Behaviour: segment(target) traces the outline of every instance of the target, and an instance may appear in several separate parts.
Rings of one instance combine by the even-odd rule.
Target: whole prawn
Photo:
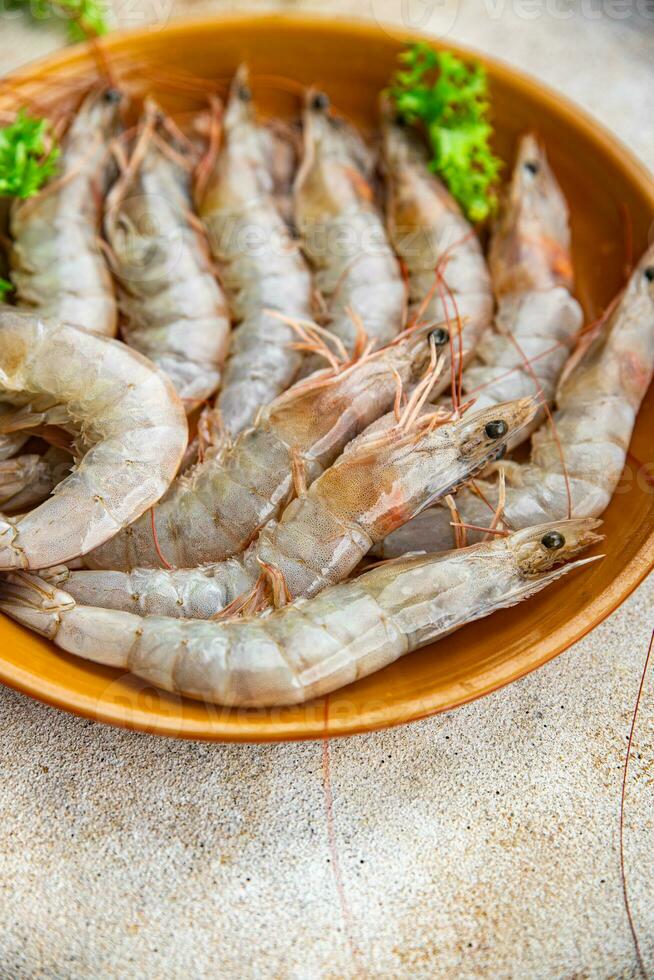
[[[104,229],[111,251],[112,270],[117,279],[122,336],[126,343],[143,353],[169,376],[189,411],[215,393],[220,382],[221,368],[229,343],[230,324],[224,296],[211,267],[207,243],[196,218],[191,213],[191,159],[176,142],[174,129],[155,103],[147,99],[131,157],[123,162],[123,173],[106,199]]]
[[[475,399],[475,404],[480,407],[531,394],[540,394],[544,402],[550,402],[582,321],[582,310],[570,293],[573,278],[570,251],[570,233],[566,201],[550,167],[544,150],[532,134],[527,134],[520,141],[511,183],[501,217],[492,237],[489,264],[498,307],[493,330],[486,332],[477,347],[475,358],[463,373],[462,386],[464,394]],[[543,407],[528,427],[522,430],[518,438],[524,439],[541,423],[545,411]]]
[[[130,671],[158,687],[190,697],[229,706],[258,707],[300,703],[325,694],[375,672],[413,650],[450,634],[461,626],[526,599],[569,572],[596,559],[571,560],[584,549],[600,540],[594,520],[571,520],[518,531],[508,537],[443,555],[410,558],[382,565],[356,578],[332,587],[310,600],[299,600],[266,616],[222,622],[191,621],[133,614],[78,604],[71,595],[31,574],[15,573],[0,581],[0,609],[20,623],[44,635],[63,650],[104,665]]]
[[[72,324],[91,332],[113,337],[117,329],[117,310],[112,279],[99,242],[103,198],[114,173],[107,145],[119,130],[123,97],[115,88],[94,89],[84,100],[64,139],[60,161],[60,172],[34,197],[15,203],[11,215],[12,246],[10,253],[11,278],[15,286],[17,305],[35,310],[41,315]]]
[[[387,221],[391,240],[405,267],[408,283],[409,321],[448,322],[452,343],[450,370],[446,372],[432,394],[437,395],[451,383],[451,371],[455,380],[464,363],[469,361],[491,321],[494,303],[488,270],[476,234],[443,184],[428,168],[426,149],[416,131],[394,118],[390,105],[384,100],[382,104],[382,154],[387,202]]]
[[[18,517],[0,517],[0,568],[39,568],[73,559],[96,547],[139,516],[159,498],[173,478],[188,440],[184,411],[169,381],[141,356],[120,343],[82,331],[74,326],[43,320],[32,313],[5,308],[0,311],[0,399],[23,407],[46,424],[56,424],[75,435],[77,460],[71,472],[56,488],[53,495],[37,508]]]
[[[188,573],[139,570],[134,576],[73,571],[66,580],[73,595],[78,584],[87,598],[96,594],[95,605],[116,604],[134,611],[155,611],[167,615],[213,615],[228,607],[260,608],[271,600],[277,605],[299,596],[309,597],[349,576],[373,544],[434,500],[452,491],[496,455],[516,429],[529,421],[536,407],[531,398],[468,414],[449,423],[438,413],[418,415],[420,396],[428,391],[429,376],[420,393],[410,401],[393,428],[360,435],[328,470],[287,506],[278,522],[270,522],[244,554],[206,569],[207,582],[204,591],[195,568]]]
[[[160,566],[162,553],[169,564],[187,568],[209,561],[219,561],[243,550],[267,522],[280,514],[294,490],[294,476],[307,485],[335,460],[346,444],[369,424],[392,407],[400,386],[416,380],[429,363],[432,348],[440,354],[441,348],[428,339],[431,331],[423,328],[408,331],[387,348],[344,365],[336,365],[289,389],[261,411],[254,426],[241,434],[232,445],[226,446],[180,476],[152,515],[146,515],[86,558],[91,567],[124,570],[141,566]],[[305,335],[309,345],[314,334],[310,329]]]
[[[313,267],[317,288],[326,306],[326,325],[351,354],[358,342],[358,324],[363,323],[367,335],[376,347],[382,347],[402,330],[405,301],[405,291],[399,268],[374,201],[374,193],[370,180],[372,167],[370,154],[354,130],[343,121],[329,112],[329,100],[323,93],[311,91],[307,96],[304,118],[304,154],[295,182],[295,220],[304,251]],[[310,362],[304,373],[310,370],[315,362]]]
[[[572,356],[559,384],[552,426],[545,422],[533,436],[530,460],[526,463],[508,462],[497,464],[505,473],[504,523],[511,528],[523,528],[535,523],[569,516],[598,516],[607,508],[621,475],[639,408],[654,374],[654,246],[649,247],[636,268],[620,300],[606,324]],[[376,552],[388,558],[417,549],[438,550],[452,546],[451,512],[437,505],[387,538]],[[457,495],[457,506],[462,522],[485,528],[501,494],[497,481],[477,480],[477,492],[467,488]],[[484,533],[470,529],[470,541]]]
[[[236,325],[217,403],[226,432],[233,437],[252,423],[260,407],[267,404],[291,384],[299,371],[302,355],[295,347],[296,335],[284,318],[305,319],[311,316],[312,289],[310,275],[298,246],[292,239],[274,198],[269,152],[255,118],[246,68],[242,67],[236,75],[222,124],[223,144],[198,205],[199,214],[207,229],[213,254],[230,301],[232,315]]]

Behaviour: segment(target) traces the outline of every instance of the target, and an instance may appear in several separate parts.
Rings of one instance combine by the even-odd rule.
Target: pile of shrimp
[[[654,246],[636,263],[623,290],[597,322],[586,325],[575,295],[568,207],[542,142],[531,132],[520,138],[498,214],[488,229],[473,228],[432,169],[421,133],[397,119],[387,98],[381,98],[377,133],[365,139],[320,91],[291,86],[302,106],[292,123],[262,119],[256,105],[257,78],[242,65],[228,85],[179,77],[203,102],[197,113],[172,119],[147,90],[137,97],[116,81],[93,84],[63,125],[59,171],[37,195],[10,207],[8,265],[15,292],[0,317],[0,610],[77,656],[136,674],[162,689],[229,706],[260,707],[299,703],[328,693],[497,610],[514,605],[601,556],[577,557],[603,540],[597,529],[622,473],[638,410],[654,373]]]

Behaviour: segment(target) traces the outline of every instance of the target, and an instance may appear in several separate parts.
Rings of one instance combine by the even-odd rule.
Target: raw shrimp
[[[636,268],[619,303],[603,328],[572,357],[558,387],[553,428],[545,422],[533,437],[530,461],[524,464],[509,462],[498,464],[506,474],[505,524],[511,528],[521,528],[545,520],[569,516],[598,516],[607,508],[621,475],[639,407],[654,373],[654,245],[649,248]],[[376,553],[389,557],[418,549],[437,550],[452,546],[451,512],[437,505],[386,539]],[[497,483],[486,480],[476,482],[483,497],[466,488],[457,495],[457,506],[463,522],[486,527],[500,495]],[[481,533],[471,530],[468,538],[473,541]]]
[[[480,407],[539,392],[545,402],[552,401],[558,380],[582,321],[582,309],[571,295],[572,273],[567,205],[543,149],[533,135],[528,134],[521,139],[512,179],[503,213],[491,241],[490,271],[498,306],[494,329],[483,336],[476,350],[476,357],[463,374],[463,392]],[[541,423],[545,411],[543,407],[529,426],[522,430],[518,438],[523,439]]]
[[[437,414],[417,416],[418,399],[410,400],[393,430],[364,432],[310,488],[287,506],[278,522],[270,522],[243,555],[206,568],[207,581],[204,592],[196,569],[188,573],[139,570],[134,576],[105,573],[72,572],[68,586],[74,595],[77,582],[87,598],[97,595],[94,605],[116,605],[137,612],[150,611],[172,616],[211,615],[228,606],[259,607],[270,601],[265,593],[270,590],[275,604],[301,596],[309,597],[347,577],[375,542],[440,496],[449,493],[494,457],[517,427],[528,422],[537,406],[530,398],[470,414],[448,424]]]
[[[44,320],[30,312],[4,309],[0,313],[0,399],[33,410],[39,418],[67,429],[76,436],[77,464],[48,500],[24,516],[0,518],[0,568],[39,568],[67,561],[94,548],[135,519],[161,496],[174,476],[188,439],[184,411],[171,385],[145,358],[118,342],[90,334],[70,325]]]
[[[384,564],[352,580],[336,585],[310,600],[301,599],[264,617],[217,622],[177,620],[80,605],[67,593],[33,575],[15,572],[0,582],[0,610],[51,640],[61,649],[98,663],[132,672],[157,687],[189,697],[230,706],[257,707],[299,703],[324,695],[385,667],[407,653],[443,637],[462,626],[528,598],[567,573],[597,559],[572,560],[579,552],[602,539],[594,531],[599,521],[575,519],[515,532],[511,536],[443,555],[415,557]]]
[[[49,448],[42,455],[34,453],[20,455],[11,459],[0,461],[0,506],[3,510],[22,511],[29,509],[44,501],[69,472],[73,462],[70,454],[54,446]]]
[[[273,182],[266,151],[254,114],[246,70],[242,67],[235,77],[223,123],[223,146],[199,203],[199,213],[207,229],[212,251],[228,296],[236,325],[217,403],[226,432],[233,437],[252,423],[260,407],[267,404],[292,383],[300,367],[302,356],[293,346],[297,338],[290,326],[270,312],[275,311],[293,319],[305,319],[311,316],[311,278],[299,247],[292,239],[273,197]]]
[[[304,154],[295,184],[295,220],[304,250],[314,268],[316,285],[326,305],[326,326],[352,353],[358,340],[357,322],[362,322],[375,347],[382,347],[402,330],[405,301],[405,290],[397,260],[393,253],[374,201],[374,193],[370,181],[372,167],[370,155],[356,132],[343,121],[328,112],[329,101],[323,93],[310,92],[307,97],[304,119]],[[314,366],[311,360],[305,371]]]
[[[188,411],[214,394],[220,382],[220,370],[227,350],[230,328],[225,299],[212,270],[207,243],[191,210],[190,161],[176,144],[171,125],[155,104],[147,100],[132,155],[106,201],[104,228],[111,250],[113,271],[118,281],[122,336],[125,342],[147,356],[170,377]]]
[[[293,493],[293,471],[300,472],[307,485],[333,462],[351,438],[392,407],[400,385],[414,382],[429,362],[432,344],[428,342],[428,329],[407,330],[393,345],[344,367],[323,372],[288,390],[260,412],[255,426],[242,433],[232,446],[225,447],[179,477],[154,512],[156,541],[149,514],[87,557],[87,563],[93,567],[124,570],[140,566],[160,566],[162,553],[168,562],[179,567],[191,567],[204,562],[219,561],[243,550],[269,520],[279,515]]]
[[[389,104],[382,102],[382,150],[387,198],[387,221],[392,242],[404,264],[408,280],[410,321],[417,319],[427,322],[449,321],[453,344],[451,367],[456,378],[462,364],[470,360],[482,335],[491,322],[493,299],[489,274],[476,234],[443,184],[428,168],[426,148],[415,130],[394,119]],[[434,392],[435,396],[450,384],[450,372],[446,372]]]
[[[112,279],[99,243],[103,199],[114,171],[107,145],[118,130],[122,96],[116,89],[105,88],[92,91],[84,100],[65,138],[60,159],[60,173],[34,197],[14,204],[11,216],[11,231],[13,242],[10,255],[11,277],[16,289],[16,301],[19,306],[32,308],[41,315],[70,323],[90,332],[111,336],[115,335],[117,327],[117,312]]]

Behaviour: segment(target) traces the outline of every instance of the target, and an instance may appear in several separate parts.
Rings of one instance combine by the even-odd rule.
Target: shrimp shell
[[[199,205],[199,214],[206,226],[212,251],[228,296],[236,325],[217,403],[227,434],[235,436],[253,422],[260,407],[269,403],[294,381],[303,357],[293,346],[298,339],[292,328],[270,313],[274,311],[292,319],[308,319],[311,315],[311,278],[299,248],[292,238],[274,199],[269,149],[255,120],[246,70],[243,66],[235,77],[223,123],[223,145]]]
[[[387,199],[387,222],[391,240],[406,269],[409,294],[409,322],[417,318],[424,322],[448,321],[454,370],[458,371],[460,357],[466,364],[473,355],[480,339],[490,324],[494,306],[489,273],[476,234],[443,184],[428,168],[426,148],[413,128],[402,125],[393,119],[390,106],[382,101],[382,153]],[[446,372],[432,394],[437,395],[450,384],[450,373]]]
[[[87,557],[90,567],[124,570],[140,566],[160,566],[162,552],[170,563],[182,568],[220,560],[242,551],[269,520],[280,514],[293,492],[293,469],[302,469],[307,485],[329,466],[353,437],[392,406],[400,385],[413,382],[429,361],[430,351],[426,329],[409,331],[392,345],[339,370],[323,372],[288,390],[260,412],[256,424],[238,437],[236,441],[181,475],[155,510],[156,544],[149,514]]]
[[[97,594],[96,606],[114,602],[133,611],[153,611],[172,616],[216,613],[259,584],[263,568],[271,583],[282,588],[285,597],[311,596],[348,576],[372,545],[437,498],[450,492],[492,458],[516,429],[529,421],[536,407],[531,398],[466,415],[462,419],[434,428],[431,417],[423,417],[404,428],[402,422],[382,433],[374,426],[357,438],[328,470],[286,507],[278,523],[270,522],[243,555],[206,568],[205,595],[196,569],[183,573],[140,570],[132,575],[73,572],[67,582],[72,592],[78,582],[87,599]]]
[[[126,612],[79,605],[69,594],[35,576],[16,572],[0,582],[0,609],[17,621],[49,638],[60,648],[94,662],[132,672],[157,687],[197,699],[230,706],[257,707],[299,703],[324,695],[385,667],[407,653],[447,635],[463,625],[520,602],[572,570],[588,564],[593,558],[571,561],[579,552],[601,539],[593,531],[598,521],[574,521],[551,524],[518,532],[506,538],[443,555],[407,559],[384,564],[352,580],[329,588],[311,600],[300,600],[265,617],[217,622],[178,620],[154,616],[140,617]],[[564,542],[555,552],[544,544],[554,530]]]
[[[328,112],[328,99],[322,93],[308,92],[304,115],[304,156],[295,183],[295,220],[304,250],[313,268],[317,287],[326,305],[326,325],[351,354],[358,341],[357,317],[363,325],[367,336],[376,349],[388,343],[402,330],[405,300],[405,290],[397,260],[393,253],[374,201],[374,192],[370,182],[370,156],[356,132],[343,121]],[[310,362],[304,373],[311,371],[314,362]]]
[[[191,213],[190,163],[170,139],[165,118],[153,101],[147,100],[138,137],[125,171],[107,198],[104,223],[105,233],[112,252],[112,267],[119,284],[119,307],[122,315],[121,334],[127,344],[144,354],[169,376],[188,411],[214,394],[220,382],[220,370],[228,347],[230,328],[225,299],[212,270],[206,241]]]
[[[64,140],[59,174],[34,197],[14,203],[11,215],[11,231],[13,242],[10,253],[11,278],[16,288],[16,305],[32,309],[40,315],[75,325],[82,329],[107,336],[114,336],[117,329],[117,311],[112,279],[99,243],[102,202],[114,172],[107,145],[118,130],[122,96],[113,88],[92,91],[84,100]]]
[[[654,246],[650,246],[635,269],[619,303],[605,325],[573,355],[559,383],[554,418],[555,433],[547,422],[533,436],[530,460],[525,465],[514,462],[500,463],[506,478],[505,524],[518,529],[543,521],[564,518],[571,512],[575,517],[600,515],[607,507],[621,477],[638,410],[654,374]],[[452,532],[449,510],[436,506],[388,537],[376,553],[389,557],[418,549],[439,550],[451,546]],[[498,484],[485,480],[476,482],[483,497],[466,488],[457,495],[457,506],[463,522],[486,527],[498,502]],[[469,531],[469,540],[475,540],[480,532]]]
[[[490,271],[498,306],[494,329],[485,334],[478,345],[475,359],[463,374],[463,390],[480,407],[539,392],[545,403],[553,400],[558,380],[582,321],[582,310],[570,293],[572,272],[567,204],[542,148],[532,134],[521,139],[505,207],[491,242]],[[519,435],[521,441],[543,421],[544,407]]]
[[[31,407],[48,421],[52,419],[76,435],[78,460],[72,472],[57,487],[49,499],[26,515],[0,518],[0,568],[42,568],[78,557],[102,543],[156,502],[172,480],[186,446],[187,429],[184,411],[170,384],[146,359],[118,342],[90,334],[70,325],[47,321],[25,311],[0,311],[0,399]]]

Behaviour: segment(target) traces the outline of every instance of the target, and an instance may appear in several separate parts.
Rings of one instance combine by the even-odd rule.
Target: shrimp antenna
[[[293,349],[318,354],[327,360],[331,368],[335,371],[344,364],[348,363],[350,359],[346,349],[341,340],[328,330],[307,319],[290,317],[276,310],[266,309],[265,313],[291,327],[300,336],[300,341],[291,345]],[[330,349],[329,342],[336,348],[336,353]]]
[[[464,525],[461,519],[461,516],[456,505],[455,498],[452,494],[447,494],[444,499],[452,518],[451,524],[454,532],[454,544],[456,549],[467,547],[467,525]]]
[[[222,115],[223,109],[222,104],[216,96],[211,96],[209,102],[210,107],[209,118],[209,130],[207,147],[196,168],[194,181],[195,187],[195,197],[197,201],[201,201],[218,156],[222,132]]]
[[[573,504],[569,473],[566,462],[562,444],[553,413],[543,393],[542,387],[535,372],[518,341],[511,333],[507,335],[522,358],[525,368],[535,384],[543,406],[554,441],[555,441],[562,468],[566,491],[567,505],[567,520],[572,517]]]

